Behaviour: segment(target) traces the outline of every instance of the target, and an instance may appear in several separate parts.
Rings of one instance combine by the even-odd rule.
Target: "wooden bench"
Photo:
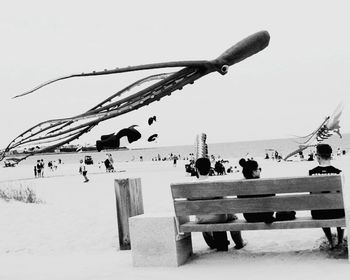
[[[175,183],[171,184],[171,188],[175,211],[176,216],[178,220],[184,220],[184,217],[192,215],[241,213],[279,211],[297,211],[296,220],[284,221],[276,221],[270,224],[262,222],[250,223],[240,219],[231,222],[210,224],[199,224],[194,221],[188,221],[184,223],[178,223],[178,229],[180,234],[184,233],[199,232],[225,231],[265,230],[288,229],[310,228],[333,227],[346,227],[346,218],[319,220],[315,220],[311,218],[310,210],[323,209],[335,209],[344,208],[343,195],[342,189],[344,180],[341,175],[323,175],[321,176],[291,177],[287,178],[262,179],[244,180],[215,180],[197,181],[182,183]],[[264,194],[276,194],[276,196],[245,198],[237,198],[237,196],[246,195],[262,195]],[[299,211],[308,211],[306,216],[301,216]],[[211,199],[214,197],[221,197],[223,198]]]
[[[343,195],[342,189],[344,182],[342,175],[327,175],[325,176],[315,176],[244,180],[224,180],[211,177],[207,180],[194,180],[190,182],[176,183],[170,184],[175,211],[175,217],[171,214],[167,216],[151,216],[147,215],[137,216],[129,219],[130,232],[134,265],[139,266],[159,265],[164,266],[177,266],[183,264],[192,253],[191,232],[266,230],[310,228],[333,227],[346,227],[346,218],[322,220],[311,219],[310,210],[317,209],[335,209],[344,208]],[[195,215],[241,213],[279,211],[293,211],[297,212],[295,220],[285,221],[278,221],[268,224],[262,222],[254,223],[249,223],[241,219],[226,223],[204,224],[198,224],[189,217]],[[242,195],[262,195],[265,194],[276,194],[276,196],[247,198],[236,198]],[[349,232],[347,231],[349,241]]]

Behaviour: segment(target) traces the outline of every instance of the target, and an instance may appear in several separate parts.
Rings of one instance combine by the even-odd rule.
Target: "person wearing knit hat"
[[[319,175],[323,175],[338,174],[342,171],[338,169],[331,165],[332,149],[330,145],[326,144],[318,144],[316,148],[316,157],[319,164],[318,166],[308,171],[310,176]],[[333,219],[345,217],[345,213],[344,209],[327,209],[323,210],[311,210],[311,215],[313,219]],[[331,228],[322,228],[324,232],[329,243],[331,249],[335,248],[331,232]],[[337,234],[338,242],[337,246],[341,246],[343,242],[344,231],[341,227],[337,227]]]

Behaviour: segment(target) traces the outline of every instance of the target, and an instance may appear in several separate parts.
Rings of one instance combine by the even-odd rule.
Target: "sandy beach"
[[[4,189],[9,188],[30,187],[43,202],[38,204],[28,204],[21,202],[0,200],[0,236],[0,279],[121,279],[175,279],[179,278],[192,279],[200,275],[205,279],[221,276],[226,277],[231,274],[249,279],[280,279],[281,277],[289,279],[305,279],[310,276],[319,279],[332,279],[347,274],[350,268],[348,260],[320,246],[325,241],[321,229],[254,231],[241,233],[248,244],[244,249],[238,251],[233,248],[232,241],[228,252],[218,252],[208,249],[200,234],[192,234],[194,255],[188,263],[178,268],[136,268],[132,266],[131,251],[120,251],[118,237],[114,188],[114,179],[141,177],[145,213],[173,212],[169,183],[179,181],[194,180],[184,172],[184,161],[180,161],[174,168],[171,161],[157,162],[145,161],[118,163],[116,173],[107,173],[96,165],[90,168],[88,175],[90,182],[84,184],[82,176],[78,174],[78,164],[66,164],[58,167],[58,171],[52,172],[46,170],[44,178],[33,178],[31,166],[25,165],[1,170],[0,188]],[[263,169],[262,177],[304,176],[309,169],[315,166],[317,162],[280,162],[258,159]],[[346,164],[350,158],[346,156],[334,160],[334,164],[348,174]],[[220,178],[242,178],[240,173],[232,173]],[[230,163],[235,164],[238,159],[230,159]]]
[[[241,232],[246,246],[236,251],[232,238],[227,252],[210,250],[200,233],[192,233],[193,257],[181,267],[133,267],[132,250],[120,250],[114,180],[125,178],[141,178],[144,214],[164,213],[175,215],[170,187],[171,183],[197,179],[185,172],[185,164],[201,150],[211,156],[229,161],[225,168],[232,166],[235,172],[214,179],[243,179],[238,161],[243,157],[254,157],[259,163],[262,178],[307,176],[309,170],[318,165],[316,161],[301,161],[297,149],[305,148],[302,155],[308,160],[318,142],[332,145],[334,158],[331,164],[342,170],[345,178],[344,199],[348,229],[343,236],[348,237],[350,222],[350,118],[349,70],[350,66],[349,1],[183,1],[137,1],[36,0],[32,1],[2,1],[0,20],[1,39],[0,150],[6,152],[0,160],[0,280],[141,280],[168,279],[185,280],[231,278],[242,280],[266,279],[317,280],[345,279],[350,273],[350,265],[344,245],[330,250],[322,229],[254,230]],[[88,166],[88,183],[79,172],[79,161],[90,155],[95,163]],[[43,158],[46,165],[43,179],[34,177],[34,165]],[[11,195],[22,195],[20,191],[29,193],[39,203],[27,203],[13,199]],[[103,164],[108,152],[112,154],[116,172],[107,173]],[[19,158],[34,153],[15,167],[2,168]],[[283,158],[290,156],[291,161],[272,161],[277,155]],[[58,169],[50,172],[47,165],[52,160]],[[175,156],[179,158],[176,167],[170,159]],[[298,211],[297,216],[309,215],[308,211]],[[155,245],[152,250],[159,254]]]

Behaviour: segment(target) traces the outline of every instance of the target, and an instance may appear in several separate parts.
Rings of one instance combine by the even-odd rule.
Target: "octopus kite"
[[[176,90],[180,90],[185,86],[210,73],[214,72],[218,72],[223,75],[227,73],[230,66],[239,62],[259,52],[268,46],[270,38],[268,31],[260,31],[242,40],[227,50],[217,58],[213,60],[185,61],[180,61],[149,64],[115,69],[68,75],[46,82],[24,93],[18,95],[13,98],[16,98],[30,94],[48,85],[58,81],[76,77],[82,77],[106,75],[135,71],[166,68],[182,68],[175,72],[155,74],[146,77],[135,82],[119,91],[98,104],[86,112],[72,117],[48,120],[40,123],[30,128],[15,138],[10,143],[0,155],[0,161],[4,159],[13,150],[28,147],[26,155],[21,160],[35,154],[51,151],[78,138],[83,134],[87,133],[101,122],[130,112],[159,100],[164,97],[169,95]],[[154,83],[128,96],[122,95],[136,87],[149,82]]]
[[[337,107],[334,112],[331,116],[327,116],[318,128],[311,133],[307,135],[299,138],[306,139],[298,143],[300,147],[296,150],[288,154],[284,159],[285,160],[296,154],[297,154],[310,147],[313,147],[332,136],[334,133],[339,135],[340,138],[342,138],[340,131],[340,117],[342,113],[343,108],[343,104],[341,102]]]

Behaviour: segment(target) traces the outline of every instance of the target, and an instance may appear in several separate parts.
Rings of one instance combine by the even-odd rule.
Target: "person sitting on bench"
[[[318,166],[308,171],[310,176],[319,175],[334,174],[338,174],[342,171],[338,169],[331,165],[331,161],[332,149],[330,145],[326,144],[318,144],[316,148],[316,156],[319,166]],[[345,213],[344,209],[330,209],[326,210],[311,210],[311,215],[313,219],[333,219],[345,217]],[[335,248],[331,232],[331,228],[325,227],[327,228],[322,228],[330,245],[330,248],[333,249]],[[343,239],[344,231],[341,227],[337,227],[338,241],[337,247],[343,243]]]
[[[213,249],[217,249],[219,251],[228,251],[228,247],[229,241],[228,242],[226,231],[222,232],[204,232],[202,233],[205,240],[209,247]],[[237,219],[237,216],[233,214],[209,214],[205,215],[200,215],[196,216],[196,222],[204,224],[207,223],[223,223]],[[209,158],[204,157],[197,159],[195,165],[197,172],[199,180],[203,180],[207,179],[211,168],[211,164]],[[243,248],[246,244],[242,239],[240,231],[231,231],[230,233],[233,240],[236,244],[234,248],[239,249]]]
[[[243,167],[242,172],[245,179],[256,179],[260,178],[261,169],[256,161],[243,158],[239,160],[239,164]],[[243,215],[247,222],[260,222],[271,223],[275,220],[273,216],[275,212],[262,212],[260,213],[243,213]],[[266,194],[262,195],[243,195],[237,197],[239,198],[245,198],[262,197],[275,196],[275,194]]]

